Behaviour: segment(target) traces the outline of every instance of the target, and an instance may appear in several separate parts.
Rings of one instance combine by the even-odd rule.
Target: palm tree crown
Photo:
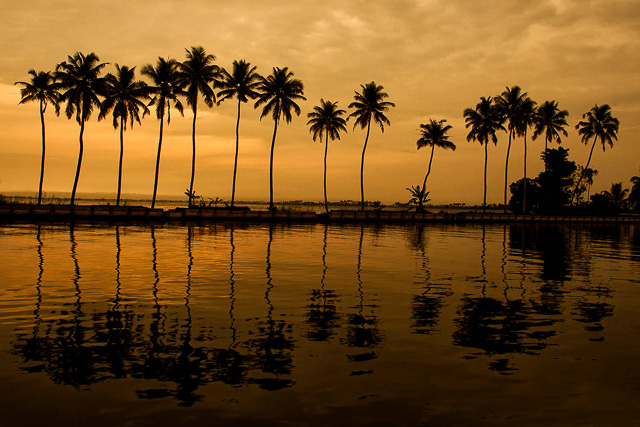
[[[328,212],[328,204],[326,186],[326,166],[328,147],[328,140],[340,139],[340,131],[346,131],[346,120],[341,117],[347,111],[337,108],[337,102],[326,101],[322,98],[319,106],[314,106],[314,110],[306,115],[311,119],[307,123],[310,127],[310,131],[313,136],[313,140],[319,139],[322,141],[323,135],[325,140],[324,167],[324,187],[325,211]]]
[[[556,140],[560,145],[561,141],[560,133],[567,137],[569,135],[564,127],[568,126],[566,119],[570,113],[566,110],[560,110],[557,101],[546,101],[537,108],[535,119],[535,125],[534,132],[532,136],[534,140],[544,133],[545,137],[545,153],[548,148],[548,143]]]
[[[428,170],[424,180],[423,189],[426,189],[427,180],[430,174],[435,146],[445,149],[450,149],[455,152],[456,147],[454,143],[449,140],[449,135],[446,134],[453,126],[446,124],[446,118],[439,121],[432,119],[431,118],[428,124],[421,124],[420,127],[421,137],[417,141],[417,149],[425,147],[431,147],[431,152]]]

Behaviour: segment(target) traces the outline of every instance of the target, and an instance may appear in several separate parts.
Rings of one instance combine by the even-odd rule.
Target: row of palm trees
[[[196,164],[196,127],[198,103],[201,98],[208,107],[229,99],[237,99],[236,137],[231,206],[234,207],[239,145],[239,128],[242,103],[255,99],[254,108],[262,107],[261,119],[271,114],[274,124],[270,155],[270,209],[274,209],[273,196],[273,158],[278,126],[281,120],[290,123],[294,114],[300,116],[301,110],[297,102],[305,100],[303,83],[287,68],[274,67],[270,75],[263,77],[256,72],[256,67],[243,60],[235,61],[230,72],[214,64],[215,56],[207,53],[202,46],[187,48],[184,62],[159,57],[155,65],[147,64],[141,70],[141,74],[151,80],[151,85],[135,78],[135,68],[117,65],[115,74],[109,73],[102,77],[101,72],[108,63],[101,63],[95,52],[87,55],[77,52],[58,65],[54,72],[29,70],[30,82],[15,82],[23,86],[20,103],[39,101],[42,132],[42,156],[38,202],[42,203],[42,188],[44,176],[45,142],[44,112],[50,103],[59,115],[60,105],[66,103],[65,113],[69,119],[74,117],[80,126],[78,160],[70,203],[74,204],[83,156],[84,144],[83,138],[85,125],[94,110],[99,111],[97,119],[102,120],[112,113],[114,129],[120,128],[120,148],[118,182],[116,205],[120,204],[124,142],[124,132],[129,121],[131,127],[149,112],[149,107],[155,106],[156,116],[159,121],[159,135],[152,203],[153,208],[156,200],[165,116],[169,126],[172,108],[184,115],[183,98],[193,111],[191,176],[187,193],[190,206],[195,196],[193,188]],[[380,126],[381,130],[390,123],[384,113],[395,104],[384,100],[387,96],[382,87],[372,82],[361,86],[361,92],[355,92],[354,101],[348,106],[353,110],[347,118],[355,118],[355,126],[367,129],[361,161],[361,205],[364,210],[364,158],[372,121]],[[308,114],[310,129],[314,140],[340,139],[339,133],[346,130],[345,111],[338,108],[337,103],[321,99],[321,104]],[[327,147],[325,147],[324,175],[325,189],[325,209],[329,210],[326,191],[326,161]]]

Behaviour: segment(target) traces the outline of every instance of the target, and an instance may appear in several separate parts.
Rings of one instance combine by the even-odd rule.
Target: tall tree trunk
[[[79,144],[79,152],[76,172],[70,201],[70,205],[74,206],[75,202],[76,192],[79,178],[82,161],[83,153],[83,136],[85,120],[85,116],[83,113],[80,125]]]
[[[527,133],[525,127],[524,136],[524,163],[523,167],[524,171],[523,190],[523,202],[522,213],[525,214],[527,213],[526,203],[527,185],[527,141],[526,137]]]
[[[233,180],[232,191],[231,204],[231,208],[235,207],[234,206],[235,194],[236,181],[237,169],[238,158],[239,146],[239,132],[240,114],[240,110],[241,102],[239,97],[238,99],[237,115],[236,132],[236,148],[234,161]]]
[[[273,164],[274,150],[277,130],[279,118],[274,120],[274,129],[271,146],[270,157],[270,197],[269,210],[274,210],[273,197]]]
[[[505,164],[505,173],[504,196],[504,213],[507,213],[507,200],[508,178],[508,169],[510,150],[512,142],[512,140],[513,130],[509,130],[509,138]]]
[[[41,98],[40,103],[40,116],[41,120],[42,140],[42,148],[41,165],[39,187],[38,196],[38,200],[37,204],[40,205],[42,202],[43,183],[45,164],[45,126],[44,117],[43,102]]]
[[[160,118],[159,140],[158,147],[156,163],[155,172],[155,176],[153,193],[152,200],[151,208],[153,209],[155,206],[157,191],[159,172],[160,161],[161,151],[163,132],[163,121],[164,113]]]
[[[483,184],[484,182],[483,201],[483,213],[487,212],[486,211],[486,205],[487,183],[487,170],[488,148],[488,139],[485,143],[485,152],[484,173],[484,179]]]
[[[431,171],[432,161],[434,153],[435,145],[432,145],[432,147],[429,164],[428,166],[428,170],[423,183],[423,192],[425,192],[427,180],[429,176]]]
[[[327,171],[326,173],[327,167],[326,168],[327,163],[328,141],[328,133],[325,132],[325,143],[324,164],[324,190],[325,210],[327,214],[329,212],[328,208],[327,189]]]
[[[364,211],[365,209],[364,185],[364,165],[365,153],[367,145],[370,132],[370,124],[371,118],[369,118],[368,123],[366,136],[363,149],[361,163],[361,199],[361,210]]]
[[[120,150],[119,161],[118,180],[117,195],[116,202],[116,206],[119,206],[120,203],[121,193],[122,169],[123,171],[123,155],[124,145],[123,141],[124,133],[124,116],[121,116],[120,131]]]
[[[193,113],[194,113],[192,127],[192,155],[191,174],[189,190],[189,207],[192,207],[193,195],[193,188],[195,173],[196,148],[196,142],[195,131],[196,127],[197,107],[197,99],[194,104]]]
[[[579,186],[584,176],[586,169],[590,167],[589,166],[592,156],[597,140],[597,134],[594,138],[594,141],[591,149],[590,152],[586,166],[583,169],[574,189],[571,200],[570,205],[571,206],[572,206]]]

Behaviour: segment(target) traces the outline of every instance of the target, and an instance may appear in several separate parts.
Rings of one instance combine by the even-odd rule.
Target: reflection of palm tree
[[[307,100],[303,95],[303,83],[299,80],[293,78],[293,72],[290,72],[287,67],[282,68],[274,67],[272,74],[263,79],[258,88],[259,95],[254,107],[256,108],[264,104],[260,120],[271,113],[274,123],[274,128],[271,146],[270,157],[270,198],[269,209],[274,210],[273,197],[273,159],[278,123],[283,117],[287,124],[292,121],[292,110],[297,116],[301,111],[300,107],[297,105],[296,100]]]
[[[42,194],[45,163],[45,127],[44,114],[49,103],[53,105],[57,116],[59,112],[60,95],[58,91],[58,85],[55,81],[55,77],[49,72],[41,71],[37,73],[33,69],[28,72],[31,76],[31,82],[17,82],[14,84],[20,84],[24,86],[21,90],[21,99],[20,104],[28,102],[38,101],[41,121],[42,141],[42,147],[41,166],[38,197],[38,204],[42,203]]]
[[[149,100],[147,85],[141,81],[135,81],[135,67],[131,68],[116,64],[116,75],[109,73],[104,77],[107,83],[105,98],[101,106],[99,120],[105,118],[108,113],[113,109],[113,125],[116,130],[120,125],[120,147],[117,194],[116,201],[116,207],[120,202],[124,144],[123,140],[127,119],[130,119],[130,127],[132,128],[135,120],[141,125],[139,112],[142,110],[143,116],[149,112],[148,108],[141,100]]]
[[[347,112],[337,108],[337,102],[325,101],[321,98],[321,106],[315,106],[313,111],[308,114],[309,120],[307,125],[311,125],[310,130],[313,136],[314,142],[318,137],[321,141],[324,134],[325,138],[324,169],[324,188],[325,210],[328,214],[327,188],[326,183],[326,169],[328,145],[329,136],[333,140],[340,139],[339,133],[346,130],[346,122],[341,116]]]
[[[475,109],[468,108],[464,110],[465,127],[471,129],[467,136],[467,141],[475,140],[485,147],[484,178],[483,207],[483,213],[486,209],[486,188],[488,149],[487,150],[489,139],[496,145],[498,140],[496,134],[497,130],[505,130],[503,126],[504,118],[501,112],[492,101],[491,97],[487,98],[481,96],[481,102],[477,104]]]
[[[361,85],[362,90],[359,94],[356,90],[354,98],[356,100],[348,106],[356,110],[349,115],[349,118],[355,117],[354,129],[358,124],[363,130],[366,126],[367,130],[364,144],[361,163],[360,177],[361,189],[361,208],[364,212],[364,163],[365,153],[369,137],[372,118],[380,127],[382,132],[384,132],[384,125],[390,125],[390,120],[383,114],[391,108],[396,106],[393,102],[384,101],[388,96],[387,92],[383,92],[383,86],[378,86],[373,81],[365,85]]]
[[[196,136],[195,135],[197,111],[197,104],[201,93],[205,103],[210,109],[216,101],[215,93],[210,85],[220,74],[220,70],[218,66],[213,63],[215,56],[207,53],[201,45],[190,49],[186,49],[186,60],[182,63],[177,63],[179,84],[186,89],[185,93],[188,105],[192,107],[193,114],[192,133],[192,155],[191,174],[189,190],[189,194],[193,195],[193,186],[195,174]],[[189,206],[191,207],[193,201],[191,196],[189,196]]]
[[[101,103],[98,97],[105,94],[106,86],[106,80],[99,76],[106,63],[99,63],[99,58],[93,52],[87,55],[77,52],[72,56],[68,56],[67,61],[57,64],[55,76],[59,83],[61,89],[66,91],[60,97],[67,102],[65,113],[69,119],[75,114],[76,120],[80,126],[78,160],[70,204],[74,204],[81,166],[84,146],[83,137],[85,123],[89,118],[94,108],[99,108]]]
[[[231,203],[232,209],[234,205],[239,145],[239,135],[240,109],[241,103],[246,103],[250,99],[255,99],[258,95],[256,90],[261,80],[261,76],[255,71],[256,67],[243,60],[233,62],[233,69],[231,75],[224,69],[221,70],[221,78],[218,84],[221,89],[217,94],[219,102],[236,97],[238,100],[236,130],[236,146],[234,164],[233,181]]]
[[[446,121],[445,119],[438,121],[431,119],[429,123],[420,125],[421,131],[421,137],[417,142],[417,149],[431,146],[431,151],[427,174],[426,174],[423,185],[423,189],[426,189],[427,180],[430,174],[435,146],[445,149],[450,149],[454,152],[456,148],[455,144],[449,141],[449,137],[446,133],[453,127],[450,125],[446,125]]]
[[[235,322],[234,311],[236,298],[235,297],[235,284],[234,261],[235,250],[234,237],[234,229],[233,224],[230,228],[230,261],[229,265],[230,275],[230,291],[229,296],[230,304],[229,308],[230,324],[230,328],[232,332],[232,342],[229,347],[230,349],[234,347],[236,343],[237,333],[235,326]]]
[[[587,113],[583,114],[583,119],[575,126],[585,146],[593,138],[593,142],[587,162],[580,177],[577,182],[571,200],[572,205],[580,184],[584,176],[586,168],[588,169],[596,143],[599,138],[604,152],[607,144],[613,148],[613,139],[617,140],[617,133],[619,129],[619,120],[611,115],[611,108],[607,103],[600,106],[596,105]]]
[[[158,148],[156,161],[154,187],[151,208],[154,208],[156,200],[163,132],[163,127],[165,112],[167,117],[167,122],[168,126],[170,122],[171,103],[183,116],[183,107],[178,97],[184,93],[180,88],[178,83],[177,62],[172,59],[164,59],[159,56],[156,66],[148,64],[142,68],[141,73],[152,80],[153,85],[149,87],[149,92],[153,95],[149,106],[156,105],[156,115],[160,122]]]

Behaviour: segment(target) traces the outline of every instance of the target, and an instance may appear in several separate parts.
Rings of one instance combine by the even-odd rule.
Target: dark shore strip
[[[275,211],[251,210],[244,208],[196,208],[154,209],[138,206],[124,206],[96,205],[88,206],[10,204],[0,206],[0,220],[43,221],[67,221],[71,220],[177,222],[191,221],[200,222],[214,221],[263,222],[346,222],[423,223],[636,223],[640,222],[640,215],[629,214],[614,216],[563,216],[465,212],[459,213],[437,213],[394,211],[376,211],[336,210],[325,213],[279,210]]]

